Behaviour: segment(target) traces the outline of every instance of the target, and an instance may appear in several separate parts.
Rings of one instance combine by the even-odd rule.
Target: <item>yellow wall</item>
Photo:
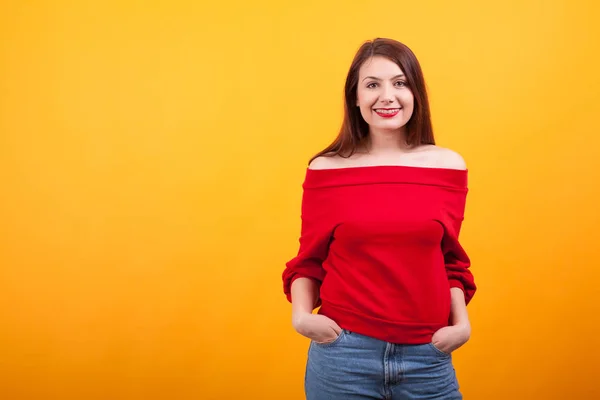
[[[12,1],[0,5],[0,269],[0,398],[10,400],[301,399],[307,341],[291,331],[290,308],[282,294],[280,276],[284,263],[295,254],[299,229],[300,187],[307,159],[332,139],[340,124],[343,80],[354,52],[363,40],[383,35],[405,41],[419,56],[430,88],[434,123],[439,144],[460,151],[469,165],[471,190],[462,239],[471,256],[480,291],[469,308],[473,326],[473,340],[455,354],[455,364],[466,399],[600,399],[597,378],[599,307],[598,303],[600,198],[598,9],[594,1],[412,2],[392,3],[348,1],[250,2],[89,2]]]

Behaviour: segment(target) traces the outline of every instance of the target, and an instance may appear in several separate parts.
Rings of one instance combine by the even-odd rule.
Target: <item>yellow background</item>
[[[284,263],[297,252],[301,184],[308,157],[334,139],[341,120],[343,82],[351,60],[361,41],[383,35],[406,42],[420,58],[430,92],[437,143],[462,153],[470,170],[470,191],[462,241],[471,256],[479,290],[469,308],[473,329],[472,341],[455,353],[455,365],[465,399],[600,399],[597,361],[600,356],[598,282],[600,147],[598,123],[600,82],[598,4],[592,1],[428,1],[391,3],[351,1],[158,2],[12,1],[0,5],[0,377],[0,398],[8,400],[302,399],[304,366],[308,341],[293,332],[280,278]]]

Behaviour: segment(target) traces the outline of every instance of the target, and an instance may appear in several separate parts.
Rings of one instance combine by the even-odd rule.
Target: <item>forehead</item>
[[[396,63],[385,57],[381,56],[375,56],[366,60],[361,66],[359,70],[359,79],[368,76],[372,76],[383,79],[389,79],[400,74],[404,73],[400,67]]]

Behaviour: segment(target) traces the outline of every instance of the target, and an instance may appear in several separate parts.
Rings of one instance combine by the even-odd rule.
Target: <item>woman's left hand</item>
[[[435,332],[432,338],[432,344],[439,350],[445,353],[450,354],[463,345],[469,340],[471,332],[470,324],[466,323],[467,324],[460,324],[444,327]]]

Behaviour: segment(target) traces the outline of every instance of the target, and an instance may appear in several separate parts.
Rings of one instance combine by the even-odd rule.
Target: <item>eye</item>
[[[404,81],[398,81],[397,83],[396,81],[396,86],[402,87],[406,86],[406,82]]]
[[[365,86],[370,89],[373,88],[378,84],[374,82],[370,82],[372,83],[369,83]]]

